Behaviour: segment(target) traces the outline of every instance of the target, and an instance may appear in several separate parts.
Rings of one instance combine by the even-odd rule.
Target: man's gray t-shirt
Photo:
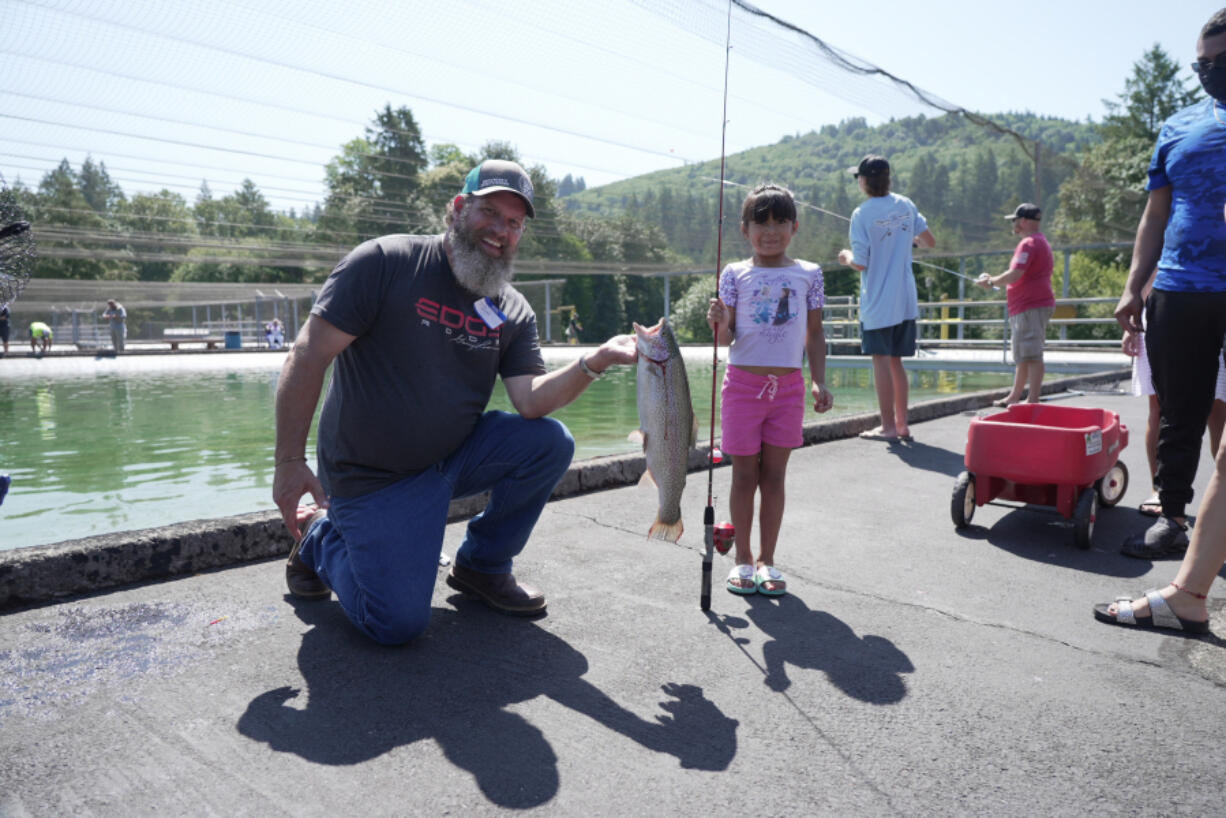
[[[443,249],[442,236],[389,235],[363,243],[339,263],[323,286],[311,312],[356,339],[337,357],[317,427],[319,476],[329,496],[352,497],[370,493],[436,464],[461,446],[485,410],[497,378],[544,374],[534,313],[524,297],[508,285],[494,302],[507,319],[499,328],[490,328],[473,307],[477,297],[457,283]]]

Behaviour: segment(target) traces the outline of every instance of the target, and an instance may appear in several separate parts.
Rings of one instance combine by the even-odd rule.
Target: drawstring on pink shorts
[[[762,388],[756,398],[761,399],[765,393],[769,400],[773,402],[778,391],[778,377],[775,375],[766,375],[767,381]]]

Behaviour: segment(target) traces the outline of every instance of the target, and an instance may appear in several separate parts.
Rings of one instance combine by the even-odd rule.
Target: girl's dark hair
[[[742,224],[747,226],[751,221],[760,224],[766,222],[771,217],[780,222],[795,222],[797,218],[797,210],[792,193],[785,187],[768,183],[756,187],[745,199],[742,210]]]

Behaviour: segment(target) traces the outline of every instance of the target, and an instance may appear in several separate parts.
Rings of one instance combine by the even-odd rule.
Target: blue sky
[[[727,3],[710,0],[459,0],[391,3],[372,0],[221,0],[206,4],[176,0],[0,0],[7,32],[0,49],[0,173],[33,185],[64,156],[75,165],[91,153],[130,194],[165,187],[192,200],[203,178],[222,195],[250,176],[277,208],[299,207],[322,199],[323,165],[387,103],[412,108],[428,142],[453,142],[470,151],[491,139],[508,140],[532,163],[545,164],[552,176],[584,176],[590,186],[720,155]],[[1103,117],[1102,99],[1116,97],[1136,60],[1156,41],[1182,64],[1192,61],[1198,29],[1222,2],[1040,2],[1005,4],[940,0],[923,3],[760,0],[757,6],[956,105],[984,112],[1018,110],[1078,119]],[[829,68],[803,40],[738,12],[733,17],[727,140],[730,153],[858,115],[875,121],[925,111],[907,96]]]

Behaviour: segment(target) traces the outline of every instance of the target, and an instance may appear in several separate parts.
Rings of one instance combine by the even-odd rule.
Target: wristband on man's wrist
[[[578,361],[580,369],[589,379],[594,380],[601,378],[605,374],[603,371],[597,372],[591,369],[587,363],[586,359],[586,355],[583,355]]]
[[[306,462],[308,457],[304,456],[292,456],[280,459],[275,461],[274,465],[279,466],[287,463],[301,461]]]

